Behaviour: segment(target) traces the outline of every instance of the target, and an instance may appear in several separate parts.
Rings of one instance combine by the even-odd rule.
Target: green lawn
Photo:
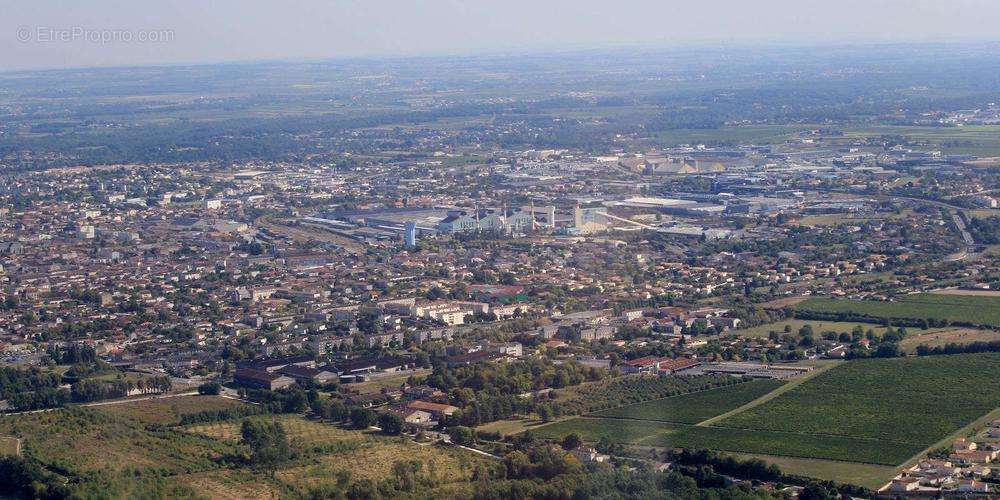
[[[785,382],[777,380],[756,380],[731,386],[661,399],[595,412],[591,416],[601,417],[658,421],[694,424],[738,407],[762,396],[780,387]]]

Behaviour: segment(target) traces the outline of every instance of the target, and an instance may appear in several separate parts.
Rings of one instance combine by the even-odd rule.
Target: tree
[[[835,500],[840,497],[838,494],[817,483],[811,483],[803,489],[798,498],[801,500]]]
[[[202,395],[220,395],[222,387],[220,383],[213,381],[202,383],[198,388],[198,393]]]
[[[550,405],[546,404],[540,404],[536,410],[538,414],[540,419],[546,422],[550,421],[552,418],[552,409]]]
[[[563,438],[561,443],[562,447],[566,450],[572,450],[578,447],[582,444],[582,440],[580,436],[576,433],[572,433],[567,435]]]
[[[402,431],[405,423],[402,417],[395,413],[389,412],[385,412],[378,416],[378,424],[382,431],[384,433],[388,435],[399,435]]]
[[[247,419],[243,421],[241,432],[243,442],[250,448],[250,464],[268,472],[272,474],[280,464],[292,458],[292,450],[286,433],[281,423]]]
[[[374,412],[368,409],[360,408],[354,408],[350,410],[350,419],[353,427],[357,429],[366,429],[375,423],[376,419]]]
[[[456,426],[449,429],[448,433],[453,443],[461,445],[474,443],[475,438],[474,432],[471,428],[464,426]]]

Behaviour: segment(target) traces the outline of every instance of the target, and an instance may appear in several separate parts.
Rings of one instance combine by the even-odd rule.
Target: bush
[[[202,395],[220,395],[222,387],[220,383],[212,381],[201,384],[198,388],[198,393]]]

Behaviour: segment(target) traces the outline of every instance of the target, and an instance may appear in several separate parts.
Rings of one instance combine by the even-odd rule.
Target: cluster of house
[[[943,495],[960,494],[971,497],[988,498],[992,495],[1000,495],[1000,489],[996,485],[996,475],[998,468],[990,465],[1000,457],[1000,442],[995,441],[978,443],[972,440],[962,438],[954,441],[950,451],[946,458],[927,458],[905,471],[879,490],[879,496],[887,498],[909,497],[920,498],[937,498]],[[985,432],[985,438],[993,440],[1000,437],[1000,420],[993,420]]]
[[[692,375],[715,374],[754,378],[783,379],[811,371],[813,367],[796,365],[772,365],[749,362],[708,362],[692,358],[674,358],[647,356],[623,362],[620,368],[622,372],[627,374],[642,373],[657,374],[663,376],[676,374],[685,375]]]
[[[677,339],[681,339],[684,328],[692,328],[699,324],[703,327],[715,327],[722,331],[738,327],[742,321],[738,318],[724,316],[730,311],[719,308],[703,308],[695,310],[689,310],[679,307],[662,307],[653,309],[636,309],[623,311],[616,315],[609,309],[585,311],[551,316],[552,323],[539,327],[537,332],[545,341],[557,338],[570,341],[582,341],[586,342],[613,339],[620,328],[628,326],[640,329],[648,329],[653,335]]]
[[[384,376],[415,368],[413,361],[400,358],[387,357],[371,358],[358,358],[320,365],[312,354],[266,359],[238,367],[234,375],[235,381],[243,386],[271,390],[276,390],[288,387],[300,381],[322,385],[335,381],[346,382],[362,381],[369,377],[380,375]]]
[[[387,388],[378,393],[357,394],[347,397],[346,401],[350,404],[365,408],[370,408],[380,413],[393,413],[399,416],[408,430],[417,431],[436,427],[441,420],[453,415],[459,408],[449,404],[447,394],[430,386],[422,385],[406,385],[401,388]]]

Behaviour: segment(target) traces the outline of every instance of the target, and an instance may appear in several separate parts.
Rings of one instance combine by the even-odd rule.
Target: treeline
[[[172,386],[171,379],[167,376],[154,376],[135,380],[115,380],[107,381],[92,379],[85,379],[72,384],[70,392],[73,401],[78,403],[125,397],[134,389],[144,393],[153,392],[168,392]]]
[[[979,324],[968,321],[950,321],[946,319],[930,318],[907,318],[872,316],[872,315],[845,312],[825,312],[809,310],[796,309],[788,316],[797,319],[823,321],[852,322],[868,323],[886,326],[894,326],[913,327],[923,329],[956,326],[974,328],[996,329],[995,325],[987,324]]]
[[[82,403],[124,397],[134,390],[138,390],[144,393],[169,391],[172,385],[170,378],[166,376],[157,376],[133,380],[108,380],[86,379],[73,383],[69,389],[58,387],[59,377],[54,374],[49,374],[56,377],[54,385],[49,385],[11,394],[6,397],[9,406],[16,411],[27,411],[60,407],[70,403]]]
[[[925,344],[917,345],[916,352],[918,356],[943,355],[969,353],[996,352],[1000,352],[1000,341],[978,341],[967,344],[948,343],[943,346],[931,347]]]
[[[60,376],[54,373],[48,371],[44,371],[37,367],[24,368],[8,367],[0,367],[0,399],[6,399],[16,394],[24,392],[58,387],[60,382]]]

